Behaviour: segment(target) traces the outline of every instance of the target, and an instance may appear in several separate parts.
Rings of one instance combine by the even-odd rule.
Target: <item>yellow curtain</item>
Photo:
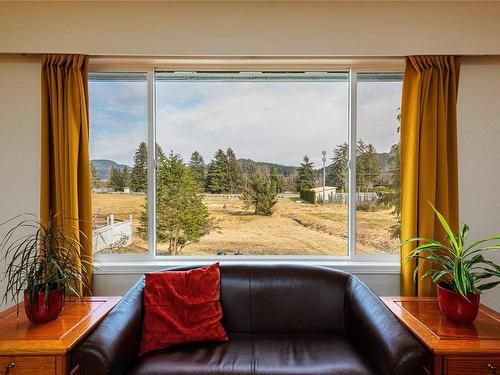
[[[456,109],[460,62],[459,57],[449,56],[415,56],[407,58],[403,86],[401,117],[401,239],[405,240],[414,237],[422,237],[443,240],[445,235],[434,215],[430,202],[449,220],[453,230],[458,230],[458,178],[457,155],[457,128]],[[406,256],[416,245],[408,244],[401,249],[401,294],[407,296],[435,296],[435,288],[430,278],[420,279],[429,267],[426,263],[419,271],[419,275],[415,282],[413,275],[417,261],[407,262]]]
[[[92,229],[90,168],[89,161],[88,88],[88,57],[81,55],[43,55],[41,65],[41,181],[40,214],[41,220],[47,224],[52,214],[64,219],[71,219],[71,226],[66,225],[62,226],[64,234],[79,240],[83,247],[83,258],[90,261],[92,256],[92,245],[91,241]],[[91,279],[91,268],[87,266],[89,284]],[[82,291],[88,294],[88,290]]]

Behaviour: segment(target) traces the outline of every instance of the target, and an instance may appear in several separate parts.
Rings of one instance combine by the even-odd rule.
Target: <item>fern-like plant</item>
[[[3,261],[7,264],[6,271],[2,279],[6,284],[6,289],[3,295],[3,302],[7,302],[9,298],[17,303],[22,292],[27,292],[29,306],[42,292],[45,296],[45,305],[48,306],[48,296],[50,291],[63,288],[79,298],[83,297],[82,289],[89,286],[87,269],[92,266],[88,259],[82,255],[82,245],[77,236],[68,236],[62,229],[72,229],[66,233],[74,231],[84,236],[74,224],[75,220],[69,219],[61,219],[59,215],[52,215],[47,223],[42,222],[33,214],[21,214],[1,224],[0,228],[5,229],[5,233],[0,242],[0,252]]]
[[[478,240],[469,244],[467,243],[469,228],[465,223],[458,233],[453,233],[450,226],[441,213],[432,206],[442,227],[446,234],[446,238],[442,241],[424,238],[412,238],[402,242],[401,246],[413,242],[423,243],[410,252],[406,260],[416,259],[421,260],[415,268],[414,276],[416,279],[419,270],[426,261],[437,267],[427,270],[422,277],[431,277],[433,283],[444,282],[448,288],[459,293],[466,298],[470,294],[478,294],[485,290],[490,289],[500,284],[500,266],[485,258],[483,254],[487,252],[500,250],[500,243],[491,243],[500,239],[500,235]]]

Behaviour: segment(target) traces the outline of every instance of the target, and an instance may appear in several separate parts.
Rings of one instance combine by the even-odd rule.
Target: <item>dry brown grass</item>
[[[205,201],[211,213],[220,220],[220,228],[204,237],[197,243],[191,244],[182,250],[181,255],[214,255],[221,251],[230,254],[239,251],[246,255],[345,255],[347,251],[347,207],[343,205],[315,205],[298,202],[298,197],[284,198],[278,202],[275,213],[268,217],[254,215],[252,211],[244,208],[242,202],[236,197],[214,197],[207,194]],[[362,253],[379,253],[391,251],[396,248],[398,241],[389,237],[388,228],[395,222],[390,210],[383,210],[374,212],[357,212],[357,252]],[[114,212],[116,216],[126,218],[131,212],[134,217],[134,229],[145,201],[144,196],[120,194],[100,194],[93,196],[94,208],[100,208],[101,212]],[[135,245],[127,251],[134,252],[145,251],[145,243],[134,238]],[[166,247],[158,244],[159,252],[165,252]]]

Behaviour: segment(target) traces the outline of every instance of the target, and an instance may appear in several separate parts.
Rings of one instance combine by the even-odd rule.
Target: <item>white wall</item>
[[[49,52],[82,53],[108,55],[122,54],[129,55],[312,55],[361,56],[402,56],[410,54],[500,54],[498,39],[500,32],[500,2],[462,1],[418,1],[414,2],[352,1],[281,1],[177,2],[173,1],[137,2],[96,1],[38,2],[0,2],[0,52],[45,53]]]
[[[40,72],[39,61],[38,57],[8,56],[0,56],[0,175],[2,179],[0,183],[0,224],[21,213],[39,213],[39,186],[40,142],[39,138],[40,110]],[[2,278],[6,263],[1,260],[0,265],[0,278]],[[5,283],[0,283],[0,294],[3,295],[5,291]],[[6,304],[0,303],[0,311],[5,308]],[[0,237],[6,230],[0,228]]]
[[[96,274],[93,279],[94,283],[93,291],[95,295],[105,295],[109,296],[124,295],[139,279],[143,274]],[[356,275],[360,279],[379,295],[384,296],[395,296],[400,294],[400,289],[399,274],[372,274],[362,273]]]
[[[500,133],[500,58],[464,58],[462,63],[459,88],[458,114],[459,128],[459,185],[461,221],[467,223],[471,228],[471,237],[477,239],[500,234]],[[482,302],[500,311],[500,286],[482,295]],[[500,264],[500,252],[490,258]]]

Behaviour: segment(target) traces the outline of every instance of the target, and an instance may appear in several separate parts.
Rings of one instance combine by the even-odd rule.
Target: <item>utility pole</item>
[[[326,204],[326,156],[327,152],[326,151],[322,151],[323,170],[323,204]]]

